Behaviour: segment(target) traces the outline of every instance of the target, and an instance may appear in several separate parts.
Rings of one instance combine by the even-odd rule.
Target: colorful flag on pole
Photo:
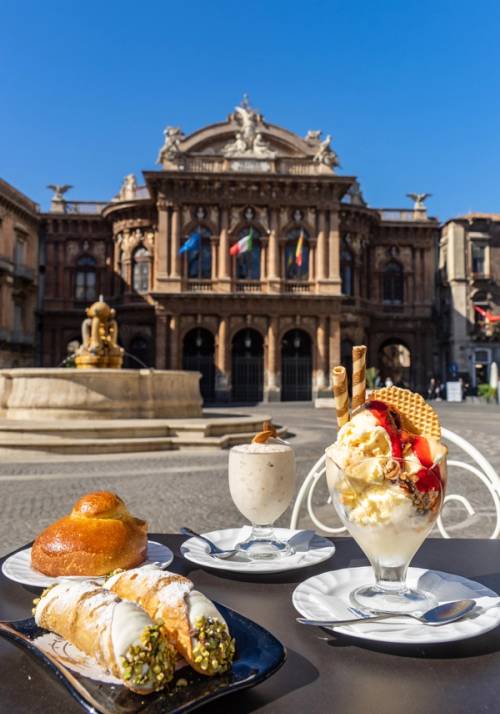
[[[200,243],[201,239],[201,234],[197,232],[193,232],[188,238],[179,250],[179,254],[186,252],[192,251],[199,250]]]
[[[298,239],[296,248],[295,261],[298,267],[302,267],[303,259],[303,249],[304,237],[304,233],[302,230]]]
[[[253,247],[253,230],[251,226],[250,232],[231,247],[229,252],[231,256],[236,256],[251,251]]]

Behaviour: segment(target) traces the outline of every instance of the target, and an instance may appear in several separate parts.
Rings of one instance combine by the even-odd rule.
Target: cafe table
[[[200,710],[207,714],[259,712],[269,714],[379,714],[454,714],[500,712],[500,627],[477,637],[448,644],[420,645],[394,645],[364,642],[316,628],[299,625],[295,620],[297,613],[292,604],[292,592],[298,584],[307,578],[328,570],[366,565],[367,561],[351,538],[335,538],[336,554],[329,560],[315,567],[263,576],[254,576],[204,569],[184,559],[179,552],[184,536],[155,534],[150,537],[169,546],[176,556],[169,569],[190,577],[198,588],[214,599],[247,616],[272,632],[286,646],[287,658],[281,669],[267,680],[254,688],[235,693],[207,705]],[[82,710],[65,689],[28,654],[0,637],[0,714],[49,713],[76,714]],[[417,553],[412,565],[455,573],[476,580],[500,594],[500,541],[474,539],[428,539]],[[0,575],[0,619],[23,619],[30,616],[33,599],[40,591],[11,581]]]

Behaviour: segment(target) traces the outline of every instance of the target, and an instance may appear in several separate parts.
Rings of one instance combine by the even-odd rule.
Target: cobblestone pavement
[[[227,451],[215,452],[171,452],[108,456],[26,458],[25,462],[1,461],[0,466],[0,556],[30,540],[45,526],[70,510],[72,503],[85,492],[100,489],[115,490],[124,498],[132,513],[148,520],[151,531],[174,532],[182,525],[189,525],[199,530],[236,526],[243,520],[232,503],[227,486]],[[263,412],[273,413],[276,422],[287,425],[293,435],[290,440],[296,450],[298,474],[300,483],[328,444],[334,440],[336,431],[334,414],[328,409],[314,409],[310,404],[280,403],[261,407]],[[473,404],[434,403],[441,415],[443,425],[471,441],[490,461],[500,474],[500,411],[498,407]],[[468,518],[462,506],[446,505],[445,520],[453,536],[488,537],[495,523],[493,502],[486,488],[472,474],[450,468],[450,491],[467,495],[476,513]],[[318,490],[317,501],[321,518],[333,526],[336,522],[332,507],[324,505],[327,491]],[[280,524],[287,525],[290,515],[288,511],[281,519]],[[449,458],[458,457],[458,451],[452,447]],[[242,409],[224,409],[224,412],[241,413]],[[300,524],[307,524],[305,517]]]

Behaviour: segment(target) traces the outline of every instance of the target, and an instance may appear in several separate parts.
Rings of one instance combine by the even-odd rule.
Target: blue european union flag
[[[179,250],[179,254],[186,252],[195,250],[199,250],[199,246],[201,238],[200,233],[194,231],[188,238]]]

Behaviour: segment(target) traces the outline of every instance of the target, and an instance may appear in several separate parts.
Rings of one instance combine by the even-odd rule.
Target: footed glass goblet
[[[426,469],[414,458],[376,457],[360,460],[342,469],[326,451],[326,474],[330,494],[337,513],[349,532],[368,558],[373,568],[375,583],[362,586],[350,593],[353,603],[370,610],[402,613],[428,609],[436,603],[427,592],[408,587],[406,583],[407,570],[413,557],[431,530],[437,519],[443,502],[446,480],[446,457]]]
[[[229,487],[232,498],[237,508],[252,525],[252,531],[249,537],[236,545],[237,549],[254,559],[262,559],[269,560],[293,554],[291,546],[277,537],[273,526],[276,520],[283,514],[290,504],[295,492],[296,480],[295,462],[293,449],[285,443],[266,443],[239,444],[232,448],[229,455]]]

